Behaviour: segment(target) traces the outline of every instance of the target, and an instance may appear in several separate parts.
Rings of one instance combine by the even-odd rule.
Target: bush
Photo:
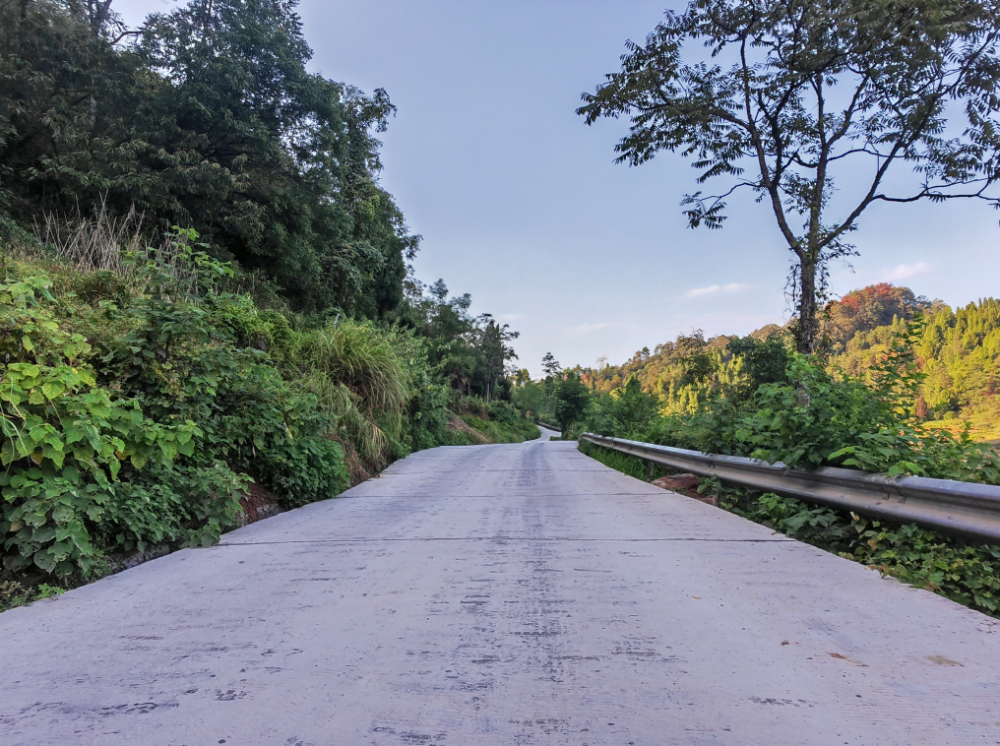
[[[8,277],[0,286],[0,404],[3,430],[0,520],[6,573],[38,572],[67,580],[87,578],[108,571],[102,557],[165,542],[177,546],[208,545],[234,523],[250,474],[276,491],[284,504],[294,506],[336,495],[348,484],[342,448],[326,437],[335,431],[337,416],[322,409],[317,396],[284,379],[265,353],[240,346],[253,331],[268,330],[270,344],[288,343],[288,325],[250,306],[245,298],[216,292],[215,281],[227,268],[190,249],[192,235],[177,234],[169,263],[152,251],[142,257],[133,275],[144,293],[120,296],[124,306],[67,293],[53,297],[49,275],[30,263],[8,263]],[[95,347],[77,329],[96,339]],[[76,287],[88,286],[76,276]]]
[[[830,458],[846,446],[856,443],[859,435],[880,431],[892,421],[892,415],[877,393],[858,381],[850,379],[836,381],[818,361],[798,357],[793,360],[788,373],[789,383],[770,383],[760,386],[755,394],[754,407],[741,418],[735,436],[745,454],[772,463],[779,461],[790,467],[815,468],[838,460]]]
[[[486,408],[488,416],[491,420],[507,425],[516,425],[522,418],[516,407],[509,402],[496,400],[489,403]]]
[[[455,409],[459,415],[472,415],[482,419],[489,417],[488,406],[485,400],[481,397],[477,396],[460,395],[456,397]]]

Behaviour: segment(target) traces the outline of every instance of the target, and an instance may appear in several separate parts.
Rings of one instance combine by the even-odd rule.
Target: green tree
[[[507,362],[518,357],[510,344],[520,333],[510,330],[509,325],[497,323],[489,313],[474,318],[469,311],[472,301],[469,294],[449,298],[447,285],[440,279],[427,287],[411,277],[408,281],[407,297],[397,317],[399,323],[416,329],[427,342],[430,362],[447,381],[451,388],[462,395],[483,397],[487,402],[498,399],[509,401],[511,397],[511,384],[507,379]]]
[[[996,55],[1000,28],[1000,5],[994,0],[823,0],[696,0],[679,14],[670,11],[642,45],[630,42],[620,72],[609,75],[579,110],[589,125],[602,117],[631,117],[630,133],[617,144],[618,161],[638,166],[664,149],[692,157],[699,185],[720,176],[733,182],[716,196],[695,192],[682,201],[691,226],[722,227],[726,197],[745,188],[769,205],[793,258],[791,282],[797,317],[794,332],[798,351],[812,354],[820,343],[818,315],[826,289],[826,268],[829,260],[856,254],[846,239],[864,211],[877,202],[896,203],[974,197],[1000,202],[986,191],[1000,178],[1000,58]],[[836,170],[870,174],[854,196],[832,201]],[[687,62],[681,57],[686,41],[703,44],[713,61]],[[908,163],[919,176],[909,190],[887,175]]]
[[[306,70],[312,53],[303,36],[295,0],[195,0],[172,11],[149,16],[134,44],[115,46],[125,33],[106,0],[0,0],[0,206],[25,224],[48,212],[64,218],[78,211],[86,214],[99,204],[120,215],[135,206],[146,218],[145,228],[195,227],[221,255],[278,287],[297,311],[338,309],[354,315],[387,318],[400,307],[407,262],[417,252],[419,237],[410,235],[397,204],[378,184],[380,143],[377,137],[395,110],[384,90],[369,95]]]
[[[483,329],[481,347],[485,365],[485,398],[487,403],[491,401],[497,381],[505,374],[505,366],[508,361],[517,357],[515,351],[507,344],[519,336],[519,332],[510,332],[508,323],[501,325],[488,314],[484,314],[482,319],[486,321],[486,325]]]
[[[541,417],[546,405],[546,395],[542,385],[530,380],[530,377],[525,376],[518,381],[512,391],[512,401],[522,412],[534,419]],[[521,371],[522,374],[528,371]]]
[[[787,379],[787,370],[790,360],[789,353],[779,335],[772,335],[762,340],[750,336],[730,340],[726,350],[741,360],[741,379],[735,387],[735,395],[738,400],[748,401],[762,385],[773,383],[785,383]]]
[[[560,363],[555,358],[551,352],[547,352],[543,357],[542,362],[542,368],[547,378],[558,378],[562,371]]]
[[[147,119],[139,125],[168,167],[159,172],[155,205],[158,214],[180,225],[192,225],[221,245],[246,268],[263,271],[296,298],[300,307],[350,306],[355,290],[380,261],[369,247],[350,243],[351,218],[347,206],[333,196],[343,181],[348,142],[341,134],[347,126],[341,87],[304,69],[312,53],[302,34],[293,0],[194,0],[187,6],[148,18],[138,50],[144,65],[163,79],[138,112]],[[143,163],[158,155],[143,152]]]
[[[64,209],[77,198],[86,205],[101,192],[136,183],[129,169],[113,172],[102,168],[111,145],[122,146],[113,136],[113,115],[137,85],[135,60],[117,53],[79,5],[51,0],[0,0],[0,205],[27,221],[37,216],[38,211]],[[104,116],[97,119],[98,103]]]
[[[555,400],[554,412],[556,419],[562,430],[566,430],[583,416],[590,399],[590,395],[587,388],[580,379],[580,375],[575,371],[567,371],[562,379],[555,384],[554,394]]]

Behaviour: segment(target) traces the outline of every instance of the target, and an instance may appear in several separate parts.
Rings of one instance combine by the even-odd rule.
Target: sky
[[[626,122],[605,120],[588,127],[575,112],[581,97],[617,69],[627,39],[640,41],[655,27],[665,8],[683,6],[663,0],[393,0],[302,0],[299,9],[314,54],[311,70],[366,91],[384,87],[399,110],[384,136],[382,186],[396,197],[412,232],[424,236],[414,270],[426,284],[442,277],[452,295],[472,294],[472,313],[491,313],[522,334],[514,345],[520,365],[538,377],[542,355],[551,351],[564,367],[622,363],[638,351],[700,328],[707,335],[746,334],[768,323],[784,323],[790,316],[785,290],[791,257],[767,208],[747,195],[732,198],[723,230],[689,229],[679,204],[685,193],[696,191],[695,172],[682,157],[666,153],[637,168],[614,164],[614,146],[626,131]],[[909,286],[917,293],[957,306],[996,295],[1000,266],[1000,215],[979,201],[955,201],[942,205],[877,205],[866,211],[851,239],[861,256],[830,268],[834,296],[880,281]],[[115,0],[113,7],[135,26],[150,12],[175,8],[174,0]],[[846,196],[864,174],[849,172],[839,185]]]

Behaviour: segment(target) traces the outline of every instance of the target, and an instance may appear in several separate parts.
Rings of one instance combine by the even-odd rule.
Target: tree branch
[[[137,35],[141,35],[143,32],[142,28],[137,30],[131,30],[122,32],[119,36],[109,42],[111,46],[114,46],[127,36]]]
[[[789,226],[781,202],[780,193],[775,183],[771,180],[767,164],[766,153],[759,133],[752,117],[752,96],[750,86],[750,72],[746,57],[746,33],[741,40],[740,54],[744,92],[744,104],[747,117],[747,123],[756,152],[763,185],[770,195],[772,207],[781,231],[792,251],[801,257],[801,249],[794,233]]]

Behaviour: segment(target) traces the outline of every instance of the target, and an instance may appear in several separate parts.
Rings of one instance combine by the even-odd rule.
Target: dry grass
[[[139,270],[151,260],[176,278],[178,287],[186,288],[189,295],[197,293],[196,274],[189,261],[181,256],[181,246],[175,237],[165,236],[145,224],[145,217],[132,206],[124,216],[116,216],[110,212],[103,198],[89,217],[81,214],[62,216],[52,213],[45,214],[42,223],[34,226],[35,239],[40,245],[52,247],[58,257],[75,270],[86,273],[95,272],[109,272],[120,278],[124,286],[134,294],[143,294],[148,288],[148,275]]]
[[[456,415],[450,414],[448,420],[447,426],[449,430],[462,434],[468,438],[472,444],[490,444],[495,443],[488,436],[473,428]]]
[[[145,232],[143,228],[144,216],[132,207],[123,218],[110,214],[103,199],[90,217],[78,214],[65,218],[51,212],[45,215],[42,224],[35,223],[35,236],[40,244],[53,246],[58,255],[68,261],[73,268],[82,271],[109,271],[121,276],[134,275],[134,268],[123,261],[128,255],[135,255],[146,249]]]

